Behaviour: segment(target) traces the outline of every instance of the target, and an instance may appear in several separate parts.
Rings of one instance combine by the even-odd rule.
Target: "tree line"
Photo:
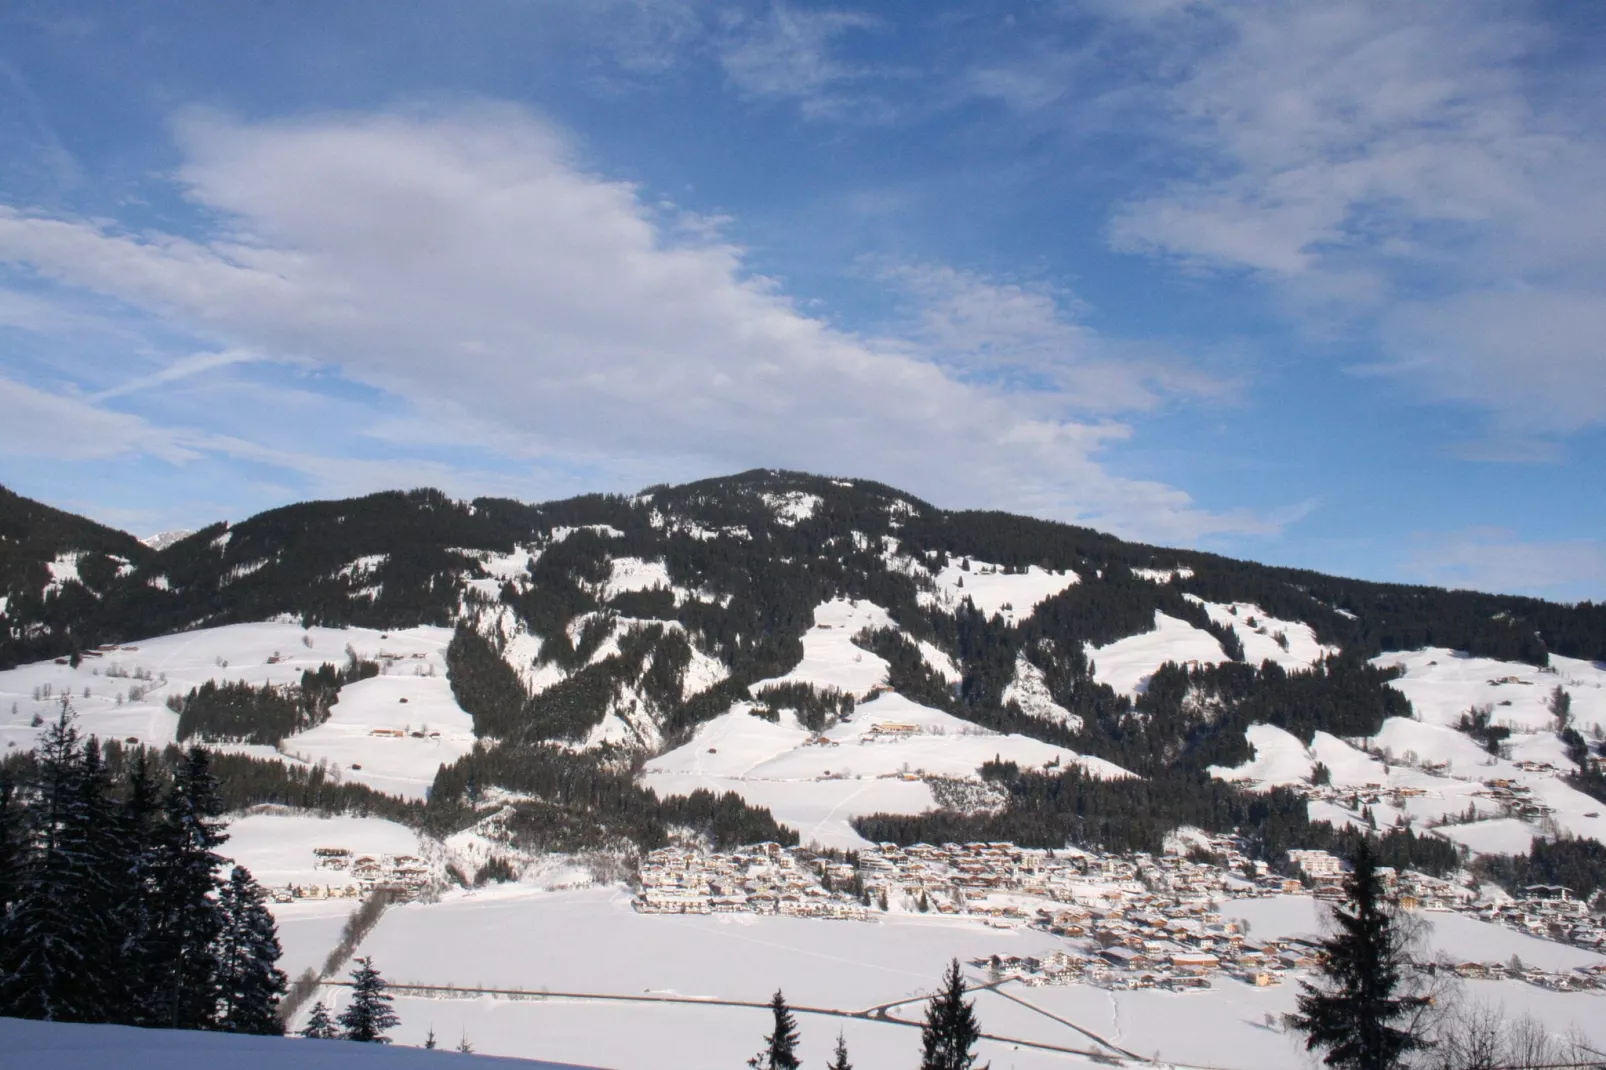
[[[230,682],[207,681],[184,696],[171,696],[168,707],[179,714],[176,738],[181,742],[194,738],[210,742],[237,742],[275,746],[291,734],[315,727],[327,719],[343,685],[379,676],[380,666],[351,652],[344,667],[325,662],[316,670],[303,670],[299,685],[255,687],[244,681]]]
[[[262,1034],[282,1033],[277,1007],[286,989],[276,928],[259,885],[244,867],[229,865],[215,850],[228,839],[219,816],[225,811],[206,751],[193,747],[176,766],[164,789],[145,751],[138,753],[120,790],[115,790],[96,738],[82,739],[65,701],[58,718],[45,732],[28,778],[0,777],[0,1015],[68,1022],[93,1022]]]
[[[988,778],[1006,782],[1010,794],[1001,812],[971,814],[940,810],[914,815],[876,813],[854,819],[854,828],[869,841],[899,844],[992,841],[1009,841],[1026,847],[1057,849],[1068,844],[1114,852],[1161,852],[1166,836],[1181,825],[1221,833],[1237,833],[1246,839],[1251,854],[1280,868],[1286,866],[1286,851],[1292,848],[1328,849],[1350,854],[1368,834],[1352,827],[1341,828],[1308,818],[1306,799],[1285,788],[1251,794],[1199,771],[1182,772],[1167,778],[1100,778],[1075,765],[1060,771],[1022,772],[1000,763],[987,767]],[[1374,848],[1388,858],[1387,864],[1438,874],[1453,872],[1461,863],[1455,844],[1434,835],[1417,836],[1410,828],[1393,828],[1371,838]]]

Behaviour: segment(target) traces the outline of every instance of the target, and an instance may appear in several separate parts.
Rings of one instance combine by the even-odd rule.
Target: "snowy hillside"
[[[1606,727],[1606,666],[1554,656],[1547,668],[1467,656],[1437,647],[1381,656],[1374,663],[1404,671],[1391,685],[1411,699],[1414,718],[1389,717],[1374,736],[1348,742],[1319,731],[1309,746],[1278,727],[1257,723],[1247,732],[1255,757],[1238,767],[1211,769],[1217,777],[1259,787],[1302,786],[1319,797],[1311,802],[1312,817],[1358,824],[1360,807],[1334,805],[1333,795],[1370,795],[1369,808],[1378,824],[1389,826],[1401,819],[1419,828],[1429,828],[1476,853],[1525,854],[1534,836],[1563,834],[1606,842],[1606,806],[1561,779],[1574,767],[1559,736],[1550,703],[1557,687],[1568,695],[1572,724],[1591,737]],[[1494,725],[1511,730],[1499,754],[1492,754],[1456,726],[1475,706],[1490,709]],[[1324,791],[1311,785],[1316,764],[1325,765],[1331,784]],[[1470,810],[1479,820],[1463,820]]]
[[[379,664],[381,676],[345,686],[325,723],[284,739],[277,755],[306,766],[324,761],[350,779],[403,797],[422,798],[438,769],[473,748],[472,720],[457,706],[447,681],[444,653],[451,632],[426,626],[387,632],[358,628],[333,629],[272,622],[200,630],[138,641],[85,654],[78,666],[52,660],[0,672],[0,737],[6,750],[31,748],[39,732],[34,719],[50,719],[60,698],[70,699],[84,732],[105,738],[160,747],[176,741],[179,717],[166,703],[209,681],[287,687],[299,683],[303,672],[346,661],[350,653]],[[266,756],[275,754],[271,747],[242,748]]]

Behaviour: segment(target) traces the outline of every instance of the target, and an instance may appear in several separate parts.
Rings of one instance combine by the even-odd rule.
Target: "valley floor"
[[[858,1066],[912,1064],[917,1058],[923,1001],[949,958],[1049,954],[1065,942],[1040,930],[991,928],[973,918],[895,914],[869,924],[750,915],[670,916],[636,914],[625,888],[609,887],[550,892],[514,885],[393,907],[361,947],[392,983],[451,986],[471,992],[397,995],[398,1044],[419,1044],[430,1028],[448,1044],[466,1036],[478,1052],[573,1061],[630,1070],[699,1070],[711,1066],[738,1066],[759,1047],[769,1019],[762,1005],[778,986],[799,1009],[803,1061],[818,1066],[842,1031]],[[1297,984],[1258,988],[1224,977],[1204,992],[1112,991],[1087,985],[1027,988],[1014,981],[975,996],[985,1041],[980,1056],[998,1069],[1092,1066],[1091,1055],[1158,1057],[1167,1065],[1272,1070],[1305,1065],[1308,1059],[1275,1021],[1293,1008]],[[1427,914],[1429,952],[1459,959],[1508,959],[1559,969],[1606,961],[1600,956],[1457,915]],[[1606,1043],[1601,994],[1550,992],[1521,982],[1462,982],[1467,997],[1537,1016],[1558,1033],[1576,1025],[1598,1043]],[[1306,895],[1227,902],[1223,914],[1248,920],[1257,939],[1319,931],[1319,905]],[[324,998],[339,1003],[346,990],[326,985]],[[974,984],[988,980],[970,969]]]

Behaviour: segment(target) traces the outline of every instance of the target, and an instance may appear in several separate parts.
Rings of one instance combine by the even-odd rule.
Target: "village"
[[[315,868],[343,874],[349,879],[338,883],[287,884],[270,892],[275,902],[288,903],[296,901],[347,898],[363,898],[374,892],[386,893],[394,900],[415,900],[431,882],[432,869],[427,862],[415,855],[355,855],[346,847],[318,847],[313,850]]]
[[[1332,902],[1343,898],[1344,862],[1326,851],[1288,851],[1288,877],[1247,856],[1236,836],[1217,836],[1176,843],[1167,853],[1115,855],[1079,850],[1031,850],[1006,842],[900,846],[888,844],[841,857],[768,843],[719,854],[673,846],[648,853],[640,865],[635,910],[647,914],[755,913],[869,922],[894,911],[973,917],[999,929],[1031,927],[1066,939],[1065,948],[1044,957],[993,955],[972,961],[995,981],[1014,980],[1027,985],[1088,984],[1111,989],[1157,988],[1181,991],[1208,989],[1224,978],[1259,987],[1283,983],[1288,974],[1315,966],[1321,951],[1313,939],[1298,937],[1259,940],[1218,910],[1224,901],[1304,893]],[[1459,912],[1540,937],[1597,949],[1606,946],[1606,933],[1586,904],[1559,887],[1534,886],[1518,898],[1480,899],[1472,889],[1424,874],[1382,870],[1391,900],[1403,911]],[[1417,968],[1475,979],[1516,979],[1558,991],[1606,990],[1606,964],[1565,973],[1515,963],[1434,961]]]

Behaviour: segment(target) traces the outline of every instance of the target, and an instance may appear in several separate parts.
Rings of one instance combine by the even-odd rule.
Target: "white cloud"
[[[806,117],[842,116],[850,107],[861,120],[872,103],[863,98],[851,99],[841,91],[843,86],[866,78],[872,73],[863,66],[847,63],[832,54],[832,43],[850,31],[872,29],[880,25],[877,19],[861,13],[830,10],[817,11],[801,9],[775,2],[764,17],[732,15],[719,59],[728,78],[739,91],[752,98],[796,99]],[[869,108],[877,117],[882,113],[880,104]]]
[[[1085,311],[1073,296],[1045,283],[999,282],[947,266],[928,264],[882,265],[877,275],[915,300],[914,322],[904,332],[925,354],[960,377],[1016,385],[1039,392],[1075,410],[1087,412],[1124,412],[1157,407],[1163,394],[1222,395],[1224,385],[1185,367],[1172,355],[1110,340],[1079,322],[1077,316]]]
[[[110,411],[81,399],[37,389],[0,376],[0,411],[6,415],[0,422],[0,449],[14,454],[75,460],[101,460],[132,453],[148,454],[175,464],[196,459],[200,455],[169,433],[136,416]]]
[[[1407,5],[1377,0],[1337,5],[1255,0],[1230,6],[1194,7],[1152,24],[1173,77],[1156,76],[1168,114],[1161,128],[1177,155],[1183,176],[1120,206],[1109,226],[1117,249],[1167,256],[1199,270],[1243,270],[1276,286],[1298,314],[1381,326],[1380,345],[1417,388],[1436,398],[1468,402],[1491,412],[1505,426],[1564,433],[1606,421],[1606,330],[1606,191],[1598,177],[1606,172],[1605,108],[1591,94],[1556,94],[1570,72],[1549,69],[1545,87],[1531,73],[1553,43],[1553,31],[1517,18],[1520,9],[1479,0],[1425,0]]]
[[[1406,565],[1407,573],[1419,581],[1447,587],[1524,594],[1554,598],[1577,598],[1579,592],[1597,591],[1606,580],[1606,543],[1593,539],[1525,542],[1509,531],[1496,528],[1477,528],[1420,539]]]
[[[148,310],[167,328],[270,361],[317,362],[410,402],[417,417],[451,427],[464,446],[494,451],[518,466],[580,465],[604,481],[649,470],[658,478],[698,475],[761,464],[875,476],[946,503],[1021,508],[1157,539],[1190,540],[1215,532],[1266,531],[1275,525],[1257,516],[1211,514],[1172,486],[1115,477],[1098,462],[1098,449],[1131,433],[1123,424],[1071,420],[1054,397],[962,380],[926,358],[929,349],[984,344],[974,301],[1008,312],[1004,345],[1051,369],[1055,345],[1088,343],[1086,330],[1063,320],[1044,294],[953,277],[947,291],[973,303],[935,314],[924,341],[877,342],[844,332],[800,312],[773,281],[747,273],[741,250],[700,228],[665,225],[631,186],[585,172],[556,132],[520,111],[489,107],[438,115],[366,115],[253,125],[197,114],[179,124],[184,191],[214,224],[209,237],[126,233],[103,223],[0,210],[0,261]],[[322,479],[462,482],[462,470],[451,465],[379,464],[324,458]],[[198,432],[184,446],[318,473],[319,456]],[[1118,370],[1105,408],[1145,404],[1143,383]]]

